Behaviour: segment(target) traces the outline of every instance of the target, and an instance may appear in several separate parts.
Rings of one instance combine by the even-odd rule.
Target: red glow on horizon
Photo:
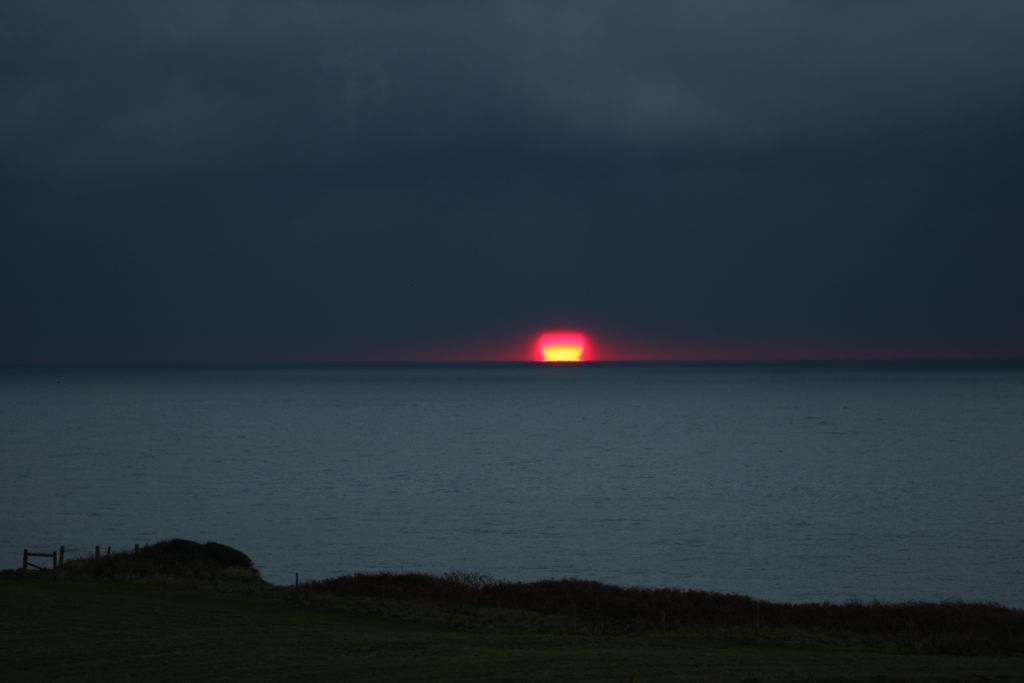
[[[375,339],[373,345],[349,350],[343,354],[333,349],[316,349],[293,355],[246,356],[243,361],[251,364],[472,363],[537,363],[545,360],[541,347],[542,334],[577,334],[583,337],[580,359],[584,364],[677,362],[694,363],[802,362],[998,361],[1019,362],[1024,360],[1018,348],[932,346],[922,347],[899,342],[891,345],[823,342],[818,345],[781,339],[675,339],[652,331],[633,329],[630,334],[617,334],[614,329],[589,329],[585,334],[570,328],[540,329],[533,333],[507,329],[482,331],[476,335],[446,336],[427,340]],[[204,362],[228,364],[241,362],[238,358],[210,358]],[[162,360],[169,364],[190,362],[184,357]]]
[[[556,331],[542,333],[538,338],[536,345],[536,360],[544,362],[579,362],[588,360],[588,344],[586,336],[578,332]]]

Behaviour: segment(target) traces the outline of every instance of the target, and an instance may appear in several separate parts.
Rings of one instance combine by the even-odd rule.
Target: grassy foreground
[[[7,575],[0,577],[0,678],[7,680],[101,680],[330,679],[352,681],[434,680],[725,681],[981,680],[1024,681],[1024,659],[1020,656],[959,656],[906,654],[670,634],[604,636],[492,631],[402,619],[402,601],[387,601],[387,608],[375,613],[362,598],[338,598],[326,603],[300,600],[288,589],[247,590],[213,583],[204,587],[76,578]]]
[[[740,596],[689,591],[630,589],[583,581],[504,582],[476,575],[359,574],[292,587],[271,586],[262,580],[248,555],[228,546],[174,539],[124,553],[70,562],[50,572],[0,572],[0,680],[324,680],[565,681],[771,681],[1024,680],[1024,611],[963,603],[884,605],[777,605]]]

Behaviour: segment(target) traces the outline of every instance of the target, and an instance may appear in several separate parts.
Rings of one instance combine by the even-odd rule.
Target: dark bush
[[[109,556],[71,561],[64,564],[57,573],[64,576],[87,576],[121,578],[173,577],[184,578],[206,578],[259,579],[258,572],[254,569],[252,560],[239,550],[217,543],[200,543],[182,539],[172,539],[143,547],[136,552],[120,552]]]
[[[180,539],[170,539],[141,549],[136,556],[140,558],[152,558],[168,563],[177,563],[182,565],[201,564],[212,567],[218,566],[223,568],[234,567],[249,569],[253,567],[253,562],[248,556],[238,550],[222,544],[210,542],[203,544],[188,540]]]

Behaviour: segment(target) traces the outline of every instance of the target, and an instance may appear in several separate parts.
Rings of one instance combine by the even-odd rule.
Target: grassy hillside
[[[383,601],[380,614],[358,599],[337,599],[328,605],[312,604],[289,597],[289,591],[245,592],[102,580],[60,579],[0,577],[0,606],[4,624],[0,632],[0,658],[3,680],[182,680],[316,678],[375,681],[406,680],[589,680],[789,681],[794,680],[1024,680],[1024,660],[1020,656],[972,657],[889,653],[677,635],[603,636],[487,631],[465,624],[446,626],[402,619],[402,601]]]
[[[1024,680],[1024,612],[987,605],[777,605],[734,596],[692,592],[625,589],[590,582],[568,581],[525,583],[499,582],[472,575],[359,575],[285,588],[264,583],[246,555],[225,546],[176,540],[141,549],[136,553],[69,563],[55,572],[0,572],[0,680],[245,680],[320,679],[355,681],[433,680],[460,681],[576,680],[581,681],[823,681]]]
[[[454,573],[443,576],[420,574],[355,574],[303,585],[303,595],[383,597],[445,605],[451,617],[478,615],[484,610],[506,627],[519,625],[515,618],[525,613],[545,616],[535,627],[568,633],[598,635],[686,634],[797,643],[811,643],[926,654],[1024,654],[1024,612],[996,605],[955,602],[933,603],[774,603],[741,595],[689,590],[628,588],[575,579],[523,582],[503,581],[475,574]]]

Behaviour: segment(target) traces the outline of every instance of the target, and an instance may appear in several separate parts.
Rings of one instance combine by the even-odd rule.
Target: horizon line
[[[568,367],[579,366],[602,367],[643,366],[653,367],[662,366],[896,366],[1024,366],[1024,358],[954,358],[876,358],[794,359],[790,358],[770,359],[698,359],[590,360],[571,362],[549,362],[533,360],[377,360],[355,361],[272,361],[260,362],[238,361],[148,362],[66,362],[44,363],[0,363],[1,369],[190,369],[355,368],[414,367],[536,367],[547,366]]]

